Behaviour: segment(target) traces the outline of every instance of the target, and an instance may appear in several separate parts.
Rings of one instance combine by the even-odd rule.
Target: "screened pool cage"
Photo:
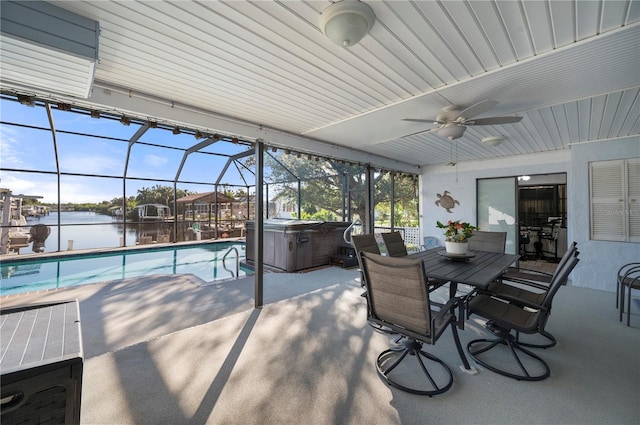
[[[256,154],[262,152],[262,190],[265,219],[362,222],[355,232],[402,230],[409,241],[418,244],[418,176],[376,168],[372,166],[269,145],[267,141],[251,140],[206,129],[191,128],[186,125],[123,115],[112,111],[90,109],[5,93],[1,99],[2,162],[0,168],[0,186],[11,202],[3,203],[3,254],[14,252],[7,238],[46,220],[52,236],[45,243],[46,251],[59,251],[71,249],[72,238],[80,232],[91,233],[92,227],[108,225],[117,229],[117,236],[105,241],[97,237],[83,248],[103,248],[197,240],[244,237],[247,221],[255,220]]]

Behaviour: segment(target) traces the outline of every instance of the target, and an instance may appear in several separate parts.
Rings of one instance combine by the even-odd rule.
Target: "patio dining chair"
[[[361,253],[364,252],[379,254],[381,253],[379,246],[374,234],[363,234],[361,235],[353,235],[351,238],[351,243],[353,244],[360,269],[361,277],[361,286],[365,286],[364,275],[362,269]]]
[[[550,376],[550,369],[547,363],[538,355],[525,347],[511,332],[533,334],[544,332],[550,315],[552,301],[560,287],[566,283],[569,275],[580,260],[575,257],[571,257],[558,272],[552,281],[541,303],[530,307],[508,302],[485,294],[476,295],[468,303],[468,310],[471,315],[475,314],[486,319],[486,329],[496,337],[491,339],[487,338],[475,339],[468,343],[467,348],[470,354],[477,363],[497,373],[517,380],[536,381],[545,379]]]
[[[507,232],[501,232],[475,231],[469,241],[469,249],[473,251],[480,251],[504,253],[505,251]]]
[[[537,270],[519,267],[515,268],[511,268],[504,273],[501,277],[504,280],[508,280],[516,282],[532,282],[549,285],[553,277],[572,256],[576,256],[580,253],[577,250],[577,242],[574,241],[565,252],[559,261],[554,272],[555,273],[548,273]]]
[[[493,282],[484,290],[479,292],[517,305],[521,307],[534,308],[542,303],[550,288],[550,284],[557,275],[562,272],[563,268],[570,259],[578,257],[577,243],[573,242],[570,247],[565,253],[559,262],[555,272],[551,274],[537,271],[510,270],[503,274],[500,279]],[[542,343],[525,342],[520,339],[520,334],[516,331],[516,337],[520,345],[536,348],[548,348],[552,347],[557,343],[556,338],[546,330],[542,330],[538,333],[548,342]]]
[[[404,241],[400,233],[396,231],[397,232],[384,233],[380,233],[387,250],[388,255],[392,257],[398,257],[407,256],[408,254]]]
[[[392,257],[400,257],[407,256],[408,253],[400,232],[393,232],[389,233],[381,233],[382,238],[387,249],[388,255]],[[447,280],[428,278],[428,287],[430,292],[448,283]]]
[[[459,355],[465,361],[456,326],[456,318],[454,311],[458,304],[458,298],[450,299],[445,305],[436,310],[437,305],[430,302],[427,280],[422,260],[377,255],[365,252],[361,255],[368,296],[368,320],[404,336],[402,350],[388,349],[379,354],[376,361],[377,370],[382,379],[393,387],[415,394],[431,396],[445,392],[452,387],[453,377],[451,370],[443,360],[423,350],[423,344],[435,344],[446,328],[450,325]],[[409,365],[410,358],[418,363],[420,372]]]
[[[362,258],[362,254],[365,253],[381,254],[378,243],[374,234],[365,234],[361,235],[353,235],[351,238],[351,242],[354,247],[360,270],[361,286],[365,288],[365,292],[360,295],[368,300],[368,292],[366,289],[366,278],[363,267]],[[377,331],[389,334],[396,334],[392,330],[380,325],[380,324],[369,321],[369,324]],[[396,337],[392,342],[395,343],[401,339]],[[369,303],[367,301],[367,307],[369,307]]]

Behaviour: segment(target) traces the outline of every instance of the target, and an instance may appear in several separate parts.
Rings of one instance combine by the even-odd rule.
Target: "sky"
[[[90,174],[115,177],[105,178],[78,176],[61,176],[60,203],[97,203],[123,196],[123,184],[121,178],[124,174],[129,140],[140,127],[134,123],[126,127],[118,121],[58,110],[54,105],[52,113],[56,134],[60,171],[66,173]],[[56,156],[51,132],[36,129],[4,124],[8,122],[37,127],[51,128],[45,107],[28,107],[17,102],[0,99],[0,157],[0,187],[9,189],[15,194],[42,196],[41,203],[54,203],[58,201]],[[157,184],[172,186],[184,154],[183,150],[159,148],[136,144],[131,148],[127,177],[133,177],[170,180],[165,182],[127,180],[126,186],[127,196],[137,196],[137,190],[143,187],[149,188]],[[177,188],[200,192],[214,191],[213,185],[226,162],[226,158],[195,153],[189,156],[179,177],[183,181],[209,183],[201,185],[179,184]],[[192,134],[174,134],[166,129],[150,129],[141,137],[141,142],[184,148],[188,148],[198,142]],[[230,154],[245,151],[247,147],[224,142],[218,142],[205,149],[211,152]],[[219,183],[245,186],[237,169],[231,165]],[[6,169],[45,170],[47,174],[6,171]],[[245,172],[250,186],[253,182],[253,175]],[[87,134],[119,139],[123,141],[87,136]],[[61,130],[81,133],[82,135],[63,134]]]

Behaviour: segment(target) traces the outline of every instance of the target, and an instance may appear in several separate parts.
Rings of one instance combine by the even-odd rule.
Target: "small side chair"
[[[640,289],[640,263],[636,262],[632,262],[624,265],[617,271],[616,306],[620,310],[619,317],[620,322],[622,322],[625,308],[625,288],[628,288],[627,304],[627,326],[630,326],[631,298],[631,293],[633,289]]]

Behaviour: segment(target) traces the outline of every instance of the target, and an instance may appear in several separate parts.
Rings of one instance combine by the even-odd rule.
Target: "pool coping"
[[[223,239],[179,242],[159,243],[120,247],[60,251],[39,253],[11,255],[4,254],[0,256],[0,263],[7,264],[12,264],[36,260],[45,260],[63,258],[88,256],[112,253],[119,253],[125,251],[148,251],[159,250],[169,248],[189,247],[221,243],[236,242],[245,242],[245,238],[225,238]]]

